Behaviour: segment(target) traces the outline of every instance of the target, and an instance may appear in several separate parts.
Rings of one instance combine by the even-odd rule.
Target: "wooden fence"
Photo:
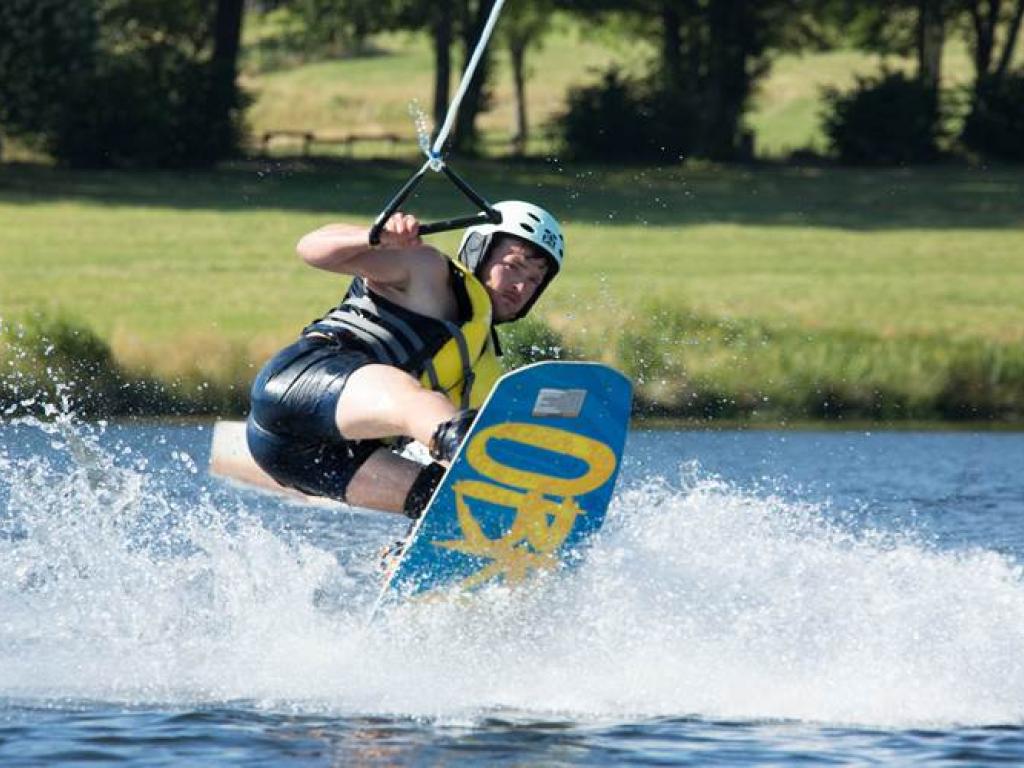
[[[374,133],[334,135],[318,135],[312,131],[284,129],[264,131],[261,142],[262,155],[270,155],[271,145],[280,146],[282,143],[293,146],[297,144],[301,146],[301,153],[304,158],[312,154],[317,146],[342,146],[346,155],[352,155],[355,145],[362,143],[383,143],[388,145],[389,151],[393,154],[399,144],[404,143],[401,136],[391,133]],[[406,141],[411,145],[412,141]]]

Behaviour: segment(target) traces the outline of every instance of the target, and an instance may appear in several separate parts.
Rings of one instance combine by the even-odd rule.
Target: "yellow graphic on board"
[[[466,448],[465,459],[486,480],[463,480],[454,484],[457,518],[464,538],[434,543],[438,546],[490,561],[461,583],[461,587],[472,587],[501,576],[508,583],[519,582],[536,569],[551,567],[558,562],[557,552],[573,529],[578,516],[586,514],[575,499],[604,484],[615,473],[617,457],[607,445],[588,437],[553,427],[522,423],[505,423],[482,430]],[[586,464],[587,470],[581,477],[567,478],[519,469],[497,461],[487,452],[491,440],[504,440],[574,457]],[[471,499],[515,510],[515,517],[507,531],[500,538],[488,538],[471,510]]]

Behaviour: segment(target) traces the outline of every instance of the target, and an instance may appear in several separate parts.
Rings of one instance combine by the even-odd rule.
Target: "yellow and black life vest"
[[[303,333],[329,336],[345,346],[357,346],[382,363],[392,365],[417,376],[425,387],[445,394],[458,408],[479,408],[501,374],[498,349],[492,325],[492,307],[489,295],[481,282],[461,264],[448,260],[451,283],[458,307],[459,322],[453,322],[423,315],[400,306],[369,289],[362,277],[355,278],[342,302],[327,314],[304,329]]]

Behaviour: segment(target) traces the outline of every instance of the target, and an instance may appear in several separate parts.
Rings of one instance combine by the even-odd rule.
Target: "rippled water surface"
[[[62,421],[0,425],[0,764],[347,764],[557,764],[1021,763],[1024,755],[1024,434],[809,432],[635,432],[607,523],[580,568],[514,592],[490,588],[466,604],[421,604],[393,610],[371,625],[365,621],[377,587],[376,552],[405,528],[388,516],[346,509],[295,505],[223,484],[205,475],[210,430],[201,426],[96,426]]]

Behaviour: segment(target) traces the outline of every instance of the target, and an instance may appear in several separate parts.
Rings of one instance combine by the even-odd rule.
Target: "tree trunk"
[[[513,137],[513,152],[519,156],[525,155],[528,136],[528,125],[526,108],[525,85],[525,61],[526,39],[517,40],[509,46],[510,61],[513,75],[516,107],[515,112],[515,121]]]
[[[1003,51],[995,73],[996,79],[1002,79],[1008,70],[1013,57],[1014,52],[1024,17],[1024,0],[1017,0],[1016,6],[1008,28]]]
[[[678,8],[672,0],[663,0],[661,7],[662,37],[662,66],[667,86],[674,90],[680,89],[683,84],[682,44],[680,28],[681,20]]]
[[[942,0],[918,0],[917,46],[918,72],[919,81],[926,87],[937,91],[941,83],[941,64],[945,33],[945,22],[941,5]]]
[[[989,74],[993,53],[996,22],[998,15],[1000,0],[972,0],[969,4],[969,10],[975,34],[974,59],[976,81],[982,80]],[[989,12],[984,12],[987,7]]]
[[[488,53],[485,49],[480,58],[476,71],[467,88],[456,121],[453,145],[460,152],[474,154],[478,149],[479,137],[476,125],[477,116],[484,106],[486,81],[488,76],[489,60]],[[474,8],[467,6],[462,32],[462,38],[464,53],[464,66],[468,64],[495,0],[478,0]]]
[[[736,157],[739,144],[740,123],[750,87],[750,78],[747,72],[748,47],[747,42],[748,24],[757,24],[758,20],[749,16],[754,12],[747,8],[744,0],[711,0],[708,12],[708,75],[703,94],[706,106],[706,118],[701,132],[702,136],[699,147],[700,154],[715,160],[730,160]]]
[[[244,4],[244,0],[218,0],[214,28],[214,47],[212,60],[219,77],[223,78],[222,82],[228,83],[233,86],[237,73],[237,63],[240,41]]]
[[[214,43],[211,66],[210,130],[217,138],[214,144],[217,148],[216,155],[225,156],[234,150],[236,140],[233,113],[239,105],[238,93],[236,88],[237,66],[244,6],[244,0],[218,0],[214,25]]]
[[[437,15],[433,28],[435,67],[433,110],[433,118],[435,131],[439,130],[445,118],[450,98],[451,58],[451,47],[453,35],[453,17],[451,0],[440,0],[437,5]]]

